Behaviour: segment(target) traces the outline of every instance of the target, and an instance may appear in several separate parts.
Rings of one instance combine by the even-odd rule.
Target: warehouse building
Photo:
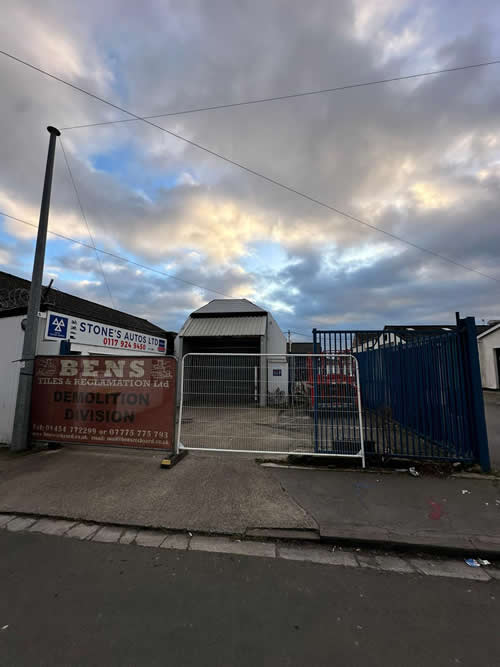
[[[43,288],[39,319],[37,350],[37,355],[73,354],[78,355],[120,355],[143,356],[173,354],[175,333],[163,329],[144,319],[56,290],[50,285]],[[0,443],[10,443],[14,416],[25,323],[31,281],[0,271],[0,376]]]
[[[176,356],[181,360],[186,354],[193,353],[213,354],[218,353],[240,355],[235,363],[247,365],[247,370],[237,382],[229,369],[221,370],[219,376],[220,391],[232,396],[236,402],[254,395],[262,406],[266,403],[266,395],[277,390],[287,391],[288,381],[287,344],[285,336],[271,313],[246,299],[217,299],[208,303],[190,315],[180,331],[176,343]],[[244,356],[251,354],[265,354],[270,356],[260,358]],[[247,378],[242,381],[243,375]]]
[[[491,321],[486,325],[478,328],[478,343],[482,385],[486,389],[500,389],[500,322],[496,321]]]

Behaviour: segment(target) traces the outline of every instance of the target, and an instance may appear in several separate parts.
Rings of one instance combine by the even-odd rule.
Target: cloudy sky
[[[288,192],[144,123],[134,122],[63,131],[62,138],[96,246],[167,274],[170,278],[104,255],[101,262],[116,307],[177,330],[189,312],[220,294],[248,298],[272,310],[282,328],[307,333],[313,328],[372,328],[389,324],[452,323],[456,309],[479,320],[500,318],[500,283],[421,251]],[[118,0],[74,2],[59,0],[3,0],[0,48],[140,115],[152,115],[461,66],[500,58],[500,5],[497,0],[335,0],[239,0]],[[500,129],[500,65],[283,101],[158,118],[159,125],[369,223],[500,280]],[[48,138],[47,124],[63,127],[127,118],[123,114],[0,55],[0,211],[37,224]],[[47,248],[45,279],[55,278],[55,287],[110,305],[110,298],[93,250],[51,236]],[[89,237],[59,146],[55,164],[50,229],[89,245]],[[35,229],[0,215],[0,269],[27,277],[31,275]]]

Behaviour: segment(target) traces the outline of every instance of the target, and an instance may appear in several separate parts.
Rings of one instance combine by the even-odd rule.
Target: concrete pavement
[[[321,538],[331,541],[348,540],[425,549],[462,550],[466,552],[475,550],[500,554],[500,480],[473,479],[460,477],[440,478],[430,476],[412,477],[408,473],[342,472],[327,470],[300,470],[288,468],[271,468],[282,487],[318,524]]]
[[[275,528],[285,531],[313,531],[317,529],[316,523],[298,504],[283,491],[278,480],[267,470],[260,468],[251,457],[240,455],[229,456],[192,453],[171,470],[159,469],[163,453],[127,449],[67,446],[61,449],[16,457],[0,449],[0,512],[16,512],[129,525],[229,534],[244,534],[248,529]]]
[[[410,667],[464,665],[494,667],[500,663],[498,635],[500,582],[480,582],[419,575],[382,572],[365,568],[333,567],[284,559],[256,558],[215,553],[189,552],[90,542],[33,534],[18,534],[0,530],[0,577],[3,585],[0,600],[0,663],[6,667],[22,665],[56,666],[61,665],[93,665],[230,666],[355,666],[404,665]]]
[[[251,456],[202,453],[192,453],[171,470],[159,469],[161,454],[134,450],[69,446],[59,450],[19,456],[0,451],[0,512],[55,517],[135,527],[149,527],[203,534],[237,535],[242,537],[323,540],[334,542],[347,541],[425,550],[444,549],[479,555],[500,555],[500,492],[498,479],[412,477],[407,473],[380,473],[262,467]]]

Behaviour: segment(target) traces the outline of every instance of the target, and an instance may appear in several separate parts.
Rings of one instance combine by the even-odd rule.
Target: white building
[[[259,354],[266,354],[270,356],[255,359],[252,367],[255,378],[256,391],[260,397],[261,406],[265,403],[265,395],[281,391],[288,392],[288,365],[286,356],[287,348],[287,341],[279,326],[271,313],[245,299],[215,299],[196,311],[189,316],[179,333],[175,343],[176,356],[180,359],[188,353],[228,353],[240,355]],[[242,391],[249,391],[248,386],[241,382]],[[238,391],[238,384],[234,384],[233,391]]]
[[[126,355],[143,356],[173,354],[174,333],[166,331],[145,320],[54,289],[43,288],[36,355],[76,354],[81,355]],[[30,281],[0,271],[0,443],[10,444],[13,424],[24,335],[24,321],[26,317]]]
[[[500,322],[494,322],[480,332],[477,338],[478,342],[482,387],[488,389],[500,389]]]

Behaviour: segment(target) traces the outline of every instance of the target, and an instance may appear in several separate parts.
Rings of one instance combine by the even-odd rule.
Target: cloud
[[[118,307],[172,328],[179,327],[188,312],[216,295],[182,280],[229,294],[248,297],[276,311],[282,328],[308,331],[314,324],[370,327],[393,323],[452,321],[455,310],[488,318],[500,315],[498,285],[278,187],[141,122],[63,132],[63,140],[92,234],[99,247],[178,277],[177,281],[103,255],[101,264]],[[194,0],[137,5],[117,1],[80,3],[60,11],[60,2],[49,0],[42,9],[34,0],[18,0],[5,8],[0,37],[5,49],[138,113],[152,114],[394,76],[487,60],[498,54],[500,9],[494,0],[473,3],[384,0],[375,5],[367,0],[303,3],[288,0],[242,5]],[[499,68],[492,67],[287,101],[157,119],[159,125],[397,236],[499,278],[497,215],[500,202]],[[0,62],[4,106],[0,139],[0,211],[37,223],[49,124],[64,126],[124,117],[120,113],[5,59]],[[107,289],[93,250],[50,238],[46,269],[56,275],[59,288],[108,303]],[[55,163],[50,229],[89,244],[90,238],[59,150]],[[29,275],[34,230],[5,218],[0,238],[0,264]],[[477,16],[488,16],[488,25],[479,23]]]
[[[9,251],[5,249],[0,247],[0,264],[6,265],[10,263],[12,259],[12,255]]]

